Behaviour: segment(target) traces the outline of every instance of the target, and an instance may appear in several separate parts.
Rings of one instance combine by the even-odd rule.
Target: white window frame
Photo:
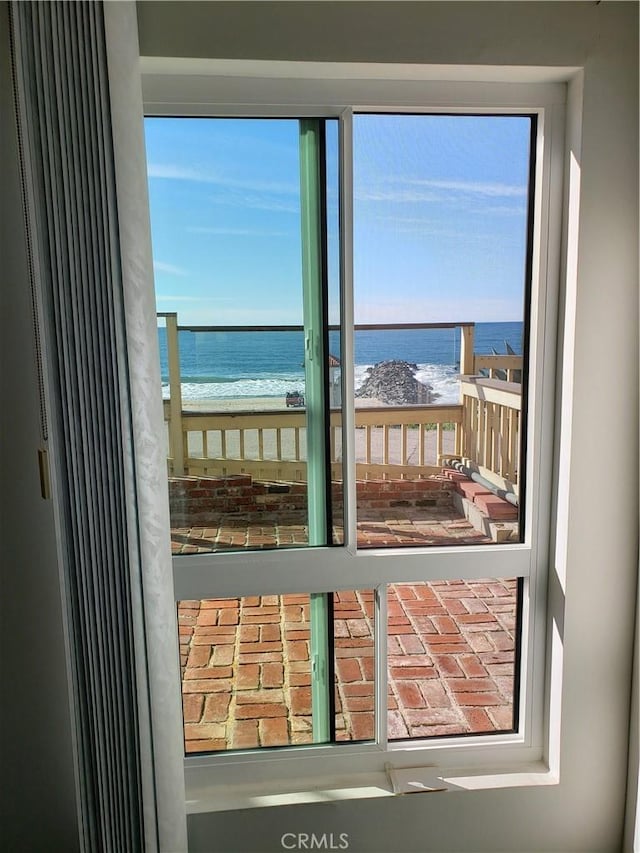
[[[537,116],[526,466],[527,493],[523,543],[443,548],[356,550],[353,373],[345,370],[344,428],[348,462],[345,471],[345,547],[289,549],[173,557],[175,600],[375,588],[379,593],[388,583],[481,578],[523,578],[523,596],[519,730],[515,733],[386,743],[386,642],[385,595],[376,594],[376,627],[378,744],[344,743],[185,757],[188,812],[274,804],[285,791],[288,804],[294,787],[302,800],[314,797],[306,793],[324,786],[347,797],[389,793],[384,781],[384,767],[430,767],[435,778],[465,778],[464,788],[555,782],[547,766],[545,746],[549,721],[548,680],[545,663],[546,596],[552,500],[557,319],[560,274],[566,87],[562,82],[503,82],[528,76],[510,69],[482,69],[483,79],[478,79],[478,69],[222,60],[141,59],[145,116],[336,118],[340,119],[341,233],[343,284],[344,363],[353,363],[352,240],[350,228],[352,209],[351,139],[352,115],[358,112],[533,114]]]

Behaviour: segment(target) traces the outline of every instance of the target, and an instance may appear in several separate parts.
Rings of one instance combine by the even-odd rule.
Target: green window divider
[[[299,124],[302,249],[303,311],[305,353],[305,392],[307,437],[308,541],[309,546],[328,544],[327,481],[327,413],[326,384],[328,355],[326,345],[326,248],[324,230],[325,193],[324,158],[324,121],[317,119],[304,119]],[[332,735],[331,699],[329,682],[330,672],[329,603],[327,594],[316,593],[310,595],[310,643],[312,718],[313,741],[317,743],[330,742]]]

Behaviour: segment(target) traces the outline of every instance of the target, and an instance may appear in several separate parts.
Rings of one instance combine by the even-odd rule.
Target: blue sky
[[[409,116],[361,115],[354,118],[354,292],[357,323],[522,320],[529,140],[529,119],[514,117]],[[157,305],[159,311],[177,311],[182,324],[300,324],[302,320],[298,122],[287,120],[183,119],[153,118],[145,122]],[[337,122],[327,128],[330,278],[332,321],[337,307]]]

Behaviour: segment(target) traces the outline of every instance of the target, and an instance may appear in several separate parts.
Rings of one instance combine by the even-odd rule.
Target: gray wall
[[[7,3],[0,4],[0,180],[2,209],[0,215],[0,400],[0,479],[1,487],[0,530],[1,553],[0,620],[1,689],[0,710],[0,766],[2,773],[0,801],[0,849],[7,851],[72,851],[79,850],[69,704],[62,613],[52,502],[41,498],[37,453],[39,442],[39,402],[18,166],[9,59]]]
[[[141,55],[263,59],[584,66],[583,147],[573,149],[574,172],[581,180],[580,230],[577,251],[577,288],[567,288],[565,313],[571,322],[563,356],[563,487],[568,503],[557,558],[550,568],[554,591],[564,590],[564,676],[562,687],[561,783],[554,787],[423,796],[191,816],[188,824],[192,851],[279,851],[282,832],[349,833],[352,851],[616,851],[621,848],[627,771],[630,683],[637,570],[638,235],[638,7],[632,2],[513,3],[237,3],[141,2],[138,7]]]

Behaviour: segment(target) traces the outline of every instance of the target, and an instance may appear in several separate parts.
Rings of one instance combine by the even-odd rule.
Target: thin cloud
[[[268,195],[263,196],[250,194],[240,194],[232,190],[226,194],[222,194],[218,196],[211,196],[209,200],[215,204],[220,204],[245,209],[260,210],[264,210],[276,213],[285,213],[298,214],[300,209],[298,205],[289,201],[279,199],[273,196],[269,197]]]
[[[391,188],[389,189],[358,189],[355,193],[356,200],[361,201],[389,202],[406,203],[444,201],[447,197],[436,193],[410,189]]]
[[[473,243],[496,242],[496,234],[479,232],[469,228],[445,228],[442,221],[425,218],[416,217],[376,216],[374,222],[387,233],[414,234],[424,236],[433,236],[453,239],[461,243]],[[502,237],[500,245],[505,245],[505,241]],[[488,212],[488,208],[478,212]]]
[[[429,179],[425,180],[411,179],[407,181],[410,185],[422,186],[435,189],[494,197],[526,197],[527,190],[526,186],[512,185],[496,182],[482,182],[470,181]]]
[[[175,180],[203,181],[202,175],[196,171],[171,164],[167,164],[147,163],[147,176],[150,178],[155,178]]]
[[[414,234],[422,236],[430,236],[453,239],[459,243],[477,242],[486,239],[485,235],[480,235],[467,232],[448,229],[440,229],[427,226],[419,226],[402,226],[396,229],[398,233],[410,234]]]
[[[179,320],[182,325],[283,325],[288,324],[295,325],[300,322],[301,306],[278,307],[271,309],[258,305],[253,308],[243,307],[237,308],[232,305],[226,306],[215,304],[210,307],[201,305],[191,307],[187,306],[179,309]]]
[[[527,212],[525,207],[519,205],[512,207],[506,205],[482,208],[481,212],[487,215],[499,215],[516,216],[525,217]]]
[[[453,296],[448,299],[433,298],[421,300],[411,300],[401,299],[391,302],[378,301],[374,303],[357,303],[354,308],[358,323],[403,323],[414,322],[419,319],[425,322],[508,322],[521,318],[522,310],[521,303],[516,299],[505,299],[475,298],[469,295],[458,297]]]
[[[239,179],[226,175],[222,175],[173,164],[147,163],[147,174],[149,178],[188,181],[206,184],[212,184],[226,188],[287,195],[295,195],[299,194],[299,188],[296,184],[283,182],[276,182],[248,179]]]
[[[179,295],[156,295],[156,302],[171,302],[204,303],[229,303],[233,302],[233,297],[220,297]]]
[[[193,233],[220,236],[245,236],[268,237],[285,237],[289,236],[288,232],[282,231],[272,231],[256,229],[228,228],[222,227],[194,227],[186,229],[189,233]]]
[[[228,177],[218,178],[215,183],[228,187],[253,191],[286,195],[299,195],[300,190],[298,185],[284,182],[271,182],[267,181],[236,179]]]
[[[391,231],[403,233],[415,233],[454,237],[461,236],[464,232],[453,229],[444,229],[441,221],[417,217],[383,216],[377,216],[375,219],[376,223],[380,223],[382,228],[386,231]]]
[[[184,277],[188,275],[187,271],[180,267],[171,264],[158,261],[153,261],[154,271],[175,276]]]
[[[357,200],[381,202],[402,203],[436,202],[463,203],[465,199],[473,198],[518,199],[526,197],[527,191],[526,186],[512,185],[500,183],[447,180],[428,180],[396,178],[396,185],[378,187],[358,188],[355,195]]]

